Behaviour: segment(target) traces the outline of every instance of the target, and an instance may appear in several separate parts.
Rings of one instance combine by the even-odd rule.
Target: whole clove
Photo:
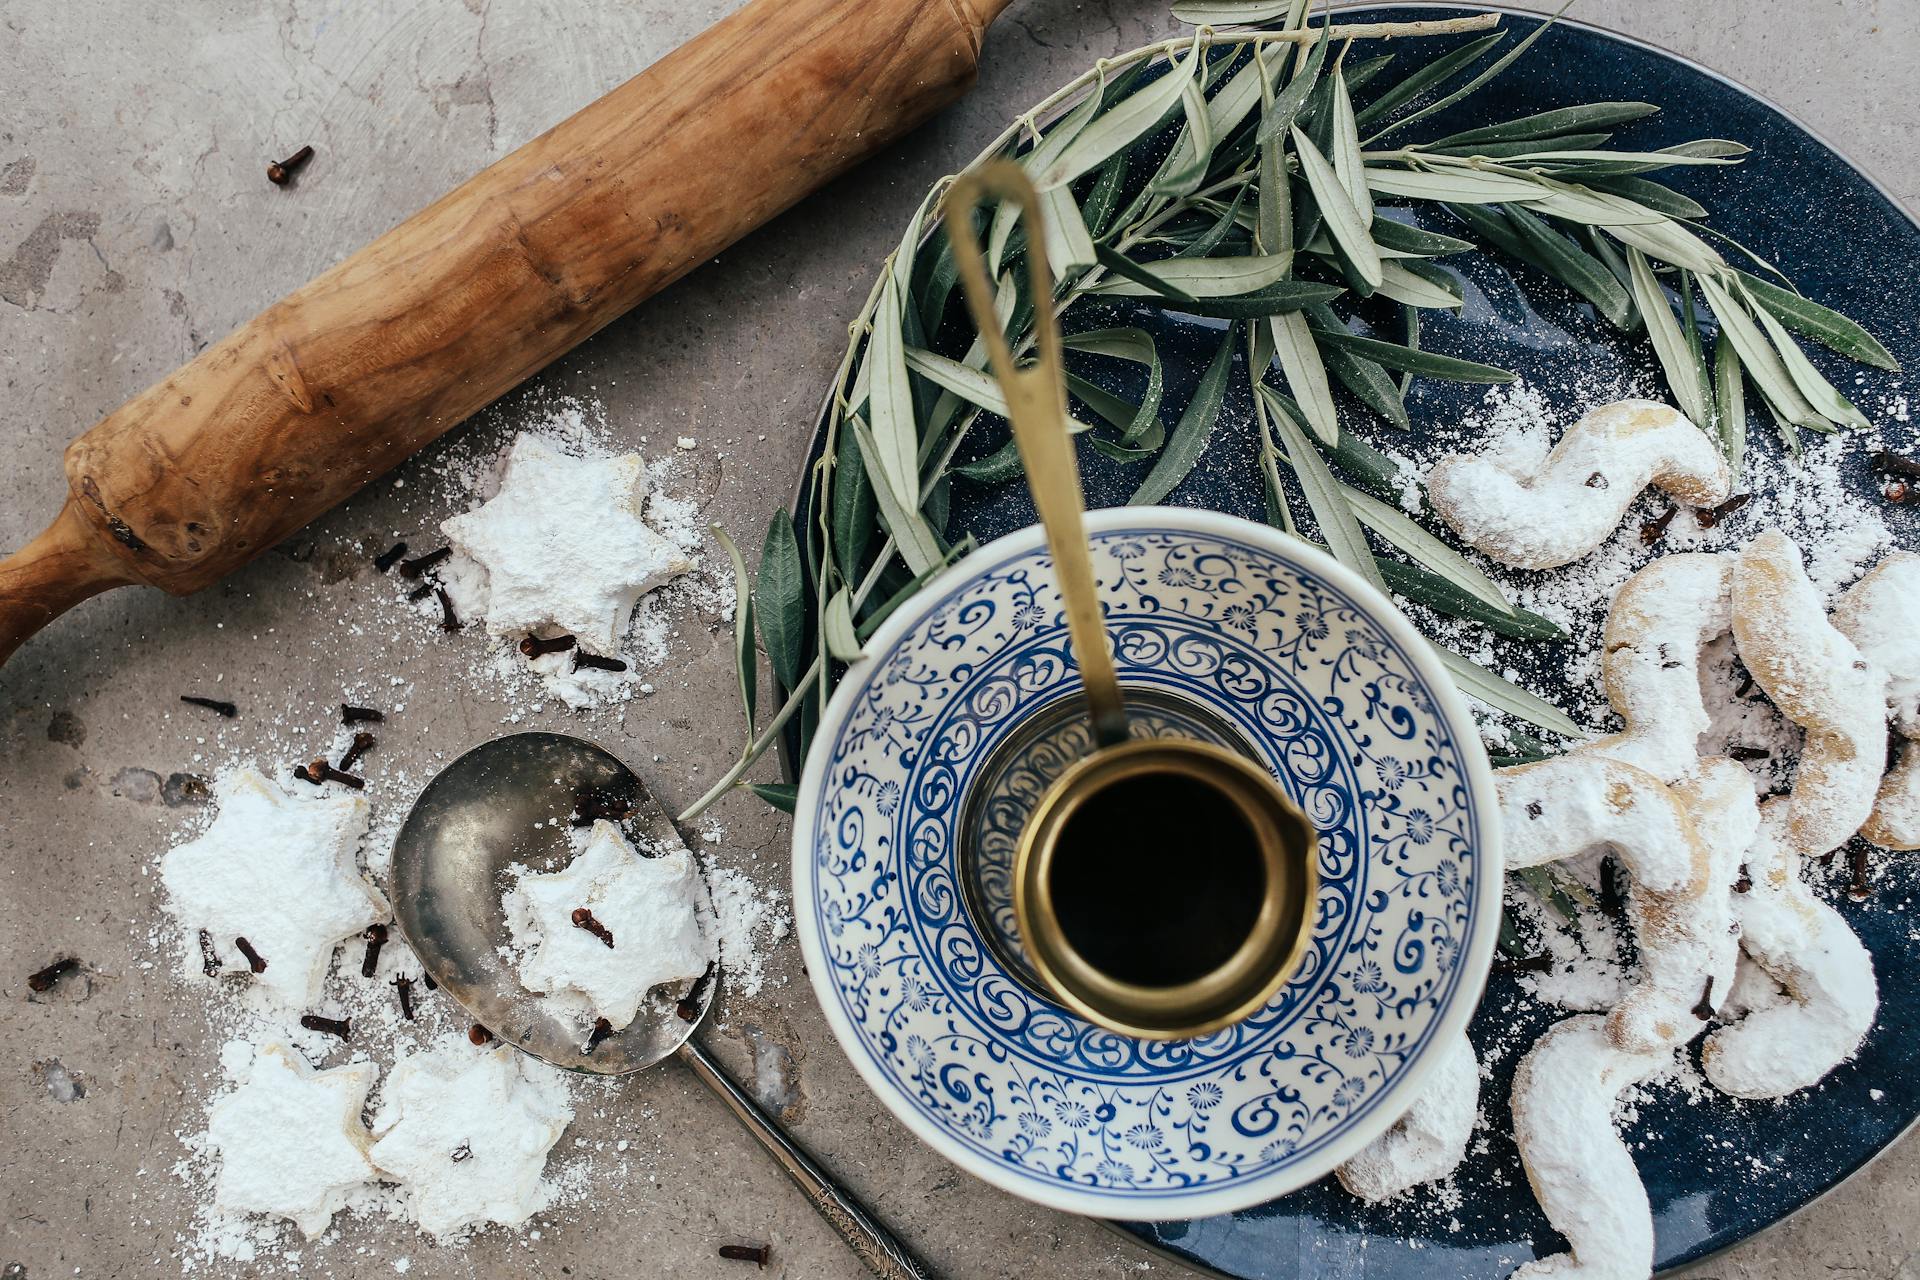
[[[455,1163],[459,1163],[471,1158],[472,1154],[470,1145],[463,1143],[450,1153],[450,1159]]]
[[[1651,545],[1663,538],[1669,526],[1678,513],[1679,507],[1671,503],[1664,513],[1652,520],[1643,522],[1641,526],[1641,537],[1644,544]]]
[[[1744,894],[1750,892],[1752,888],[1752,879],[1747,866],[1743,864],[1733,887],[1734,892]]]
[[[198,939],[203,962],[203,973],[212,978],[221,972],[223,965],[218,955],[210,931],[201,928],[198,932]]]
[[[1496,957],[1494,968],[1499,971],[1516,973],[1539,972],[1547,972],[1552,969],[1554,962],[1546,952],[1533,955],[1513,957],[1503,955]]]
[[[399,565],[402,576],[411,579],[418,579],[429,570],[440,564],[452,555],[452,548],[447,545],[412,559],[405,560]]]
[[[529,634],[523,639],[518,646],[523,655],[531,659],[576,648],[577,640],[574,635],[562,635],[549,638],[544,638]]]
[[[338,1019],[314,1014],[308,1014],[301,1017],[300,1024],[303,1028],[335,1036],[343,1041],[350,1040],[350,1024],[348,1019],[342,1018]]]
[[[431,583],[426,583],[411,591],[407,597],[408,601],[417,603],[433,593],[435,586]]]
[[[697,1001],[693,996],[689,995],[678,1000],[675,1007],[676,1015],[684,1022],[692,1023],[697,1021],[700,1013],[700,1007]]]
[[[1867,901],[1873,895],[1869,869],[1869,849],[1863,844],[1858,844],[1849,851],[1850,881],[1848,891],[1849,898],[1856,903]]]
[[[267,967],[267,962],[255,949],[245,937],[236,937],[234,946],[243,954],[247,961],[251,972],[256,975],[265,971]]]
[[[237,706],[233,702],[191,695],[181,695],[180,702],[212,711],[223,718],[232,719],[237,717]]]
[[[629,666],[624,660],[592,654],[577,648],[574,651],[572,670],[578,672],[582,667],[613,672],[625,672]]]
[[[362,977],[369,978],[376,975],[380,951],[388,939],[388,930],[386,925],[377,923],[368,927],[365,933],[366,947],[361,968]]]
[[[1745,762],[1753,762],[1770,759],[1771,753],[1768,749],[1755,746],[1736,745],[1728,748],[1727,753],[1733,759]]]
[[[591,910],[583,906],[575,909],[571,914],[571,921],[574,926],[585,930],[601,940],[610,950],[615,945],[612,933],[593,914]]]
[[[342,704],[341,709],[341,723],[346,726],[350,726],[362,723],[380,723],[384,721],[384,713],[378,709]]]
[[[294,175],[310,161],[314,154],[314,148],[309,144],[298,149],[294,154],[283,160],[270,163],[266,171],[269,181],[278,186],[287,186]]]
[[[337,782],[357,791],[365,788],[365,778],[344,771],[335,767],[323,758],[317,758],[307,766],[307,780],[315,782]]]
[[[468,1037],[471,1043],[476,1046],[484,1046],[493,1040],[493,1035],[489,1029],[480,1024],[476,1023],[470,1026]]]
[[[362,731],[355,734],[350,746],[342,758],[338,767],[341,772],[351,772],[366,751],[374,746],[376,740],[371,733]]]
[[[1914,499],[1914,486],[1905,480],[1896,479],[1888,482],[1882,490],[1882,496],[1888,502],[1894,504],[1904,504]]]
[[[629,799],[606,791],[588,789],[577,793],[574,813],[571,824],[577,827],[589,826],[597,820],[620,821],[631,815],[634,807]]]
[[[1693,1014],[1703,1022],[1711,1019],[1715,1011],[1712,999],[1714,980],[1713,975],[1709,974],[1706,979],[1704,989],[1700,999],[1692,1010]]]
[[[612,1034],[613,1028],[609,1019],[603,1016],[597,1018],[585,1046],[585,1052],[591,1053]]]
[[[403,1017],[409,1021],[413,1021],[415,1016],[411,992],[413,980],[405,975],[395,977],[393,984],[396,990]]]
[[[755,1262],[759,1269],[765,1269],[770,1260],[771,1250],[769,1244],[747,1245],[730,1245],[719,1246],[718,1253],[722,1259]]]
[[[1737,511],[1751,501],[1752,493],[1742,493],[1734,495],[1722,503],[1712,508],[1694,512],[1700,528],[1713,528],[1722,520]]]
[[[297,779],[317,786],[323,784],[324,778],[312,772],[308,764],[303,763],[293,766],[292,775]]]
[[[79,962],[77,958],[69,956],[57,960],[27,977],[27,986],[32,992],[41,993],[48,992],[65,973],[79,969]]]
[[[443,586],[435,586],[433,591],[440,605],[442,613],[441,625],[444,632],[452,633],[461,630],[461,623],[455,611],[451,597]]]
[[[1920,479],[1920,460],[1897,452],[1884,450],[1873,453],[1870,457],[1870,462],[1876,470],[1886,475],[1899,476],[1911,479]]]
[[[402,541],[395,544],[390,548],[374,558],[374,566],[378,572],[384,574],[390,571],[393,566],[405,556],[407,549],[407,544]]]
[[[430,971],[423,970],[422,979],[426,988],[430,992],[435,991],[439,989],[439,985],[432,975]]]

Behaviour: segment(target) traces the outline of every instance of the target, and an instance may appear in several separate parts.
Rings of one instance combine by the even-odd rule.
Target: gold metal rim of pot
[[[1014,862],[1014,911],[1021,940],[1038,976],[1061,1003],[1096,1024],[1132,1038],[1159,1040],[1197,1038],[1244,1020],[1265,1005],[1294,972],[1307,942],[1318,880],[1315,831],[1307,818],[1264,770],[1233,752],[1191,739],[1152,739],[1101,749],[1075,764],[1046,791],[1022,831]],[[1067,942],[1052,899],[1050,873],[1060,831],[1083,803],[1130,778],[1149,772],[1177,772],[1216,789],[1228,798],[1253,830],[1265,872],[1262,904],[1243,942],[1223,963],[1195,980],[1171,986],[1147,986],[1118,980],[1091,965]]]

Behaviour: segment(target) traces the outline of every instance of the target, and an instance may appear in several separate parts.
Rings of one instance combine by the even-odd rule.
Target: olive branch
[[[1132,503],[1162,501],[1196,465],[1217,423],[1238,350],[1249,369],[1269,521],[1303,540],[1296,490],[1323,548],[1382,590],[1517,639],[1563,639],[1557,624],[1517,607],[1494,581],[1402,509],[1398,467],[1340,423],[1335,386],[1367,417],[1405,430],[1412,379],[1510,383],[1513,372],[1422,347],[1420,312],[1462,307],[1461,285],[1438,261],[1484,248],[1520,261],[1580,296],[1622,333],[1646,336],[1680,410],[1716,439],[1738,475],[1746,446],[1748,386],[1791,448],[1801,431],[1867,426],[1865,416],[1816,369],[1794,334],[1881,369],[1899,365],[1860,325],[1800,294],[1777,268],[1705,224],[1705,207],[1647,175],[1675,167],[1737,165],[1748,148],[1714,137],[1649,151],[1610,148],[1615,131],[1659,110],[1652,103],[1596,101],[1412,142],[1408,132],[1486,85],[1520,58],[1551,22],[1507,47],[1497,14],[1405,23],[1309,23],[1308,0],[1189,0],[1173,10],[1197,30],[1105,60],[1022,115],[973,161],[1017,160],[1042,194],[1052,297],[1029,297],[1023,266],[1027,231],[1009,204],[974,215],[998,289],[996,309],[1016,358],[1032,350],[1034,307],[1052,306],[1077,362],[1119,361],[1145,371],[1137,402],[1069,368],[1074,430],[1105,457],[1143,469]],[[973,544],[945,536],[953,484],[1010,484],[1021,472],[1012,441],[963,463],[961,447],[982,424],[1004,434],[1004,403],[966,309],[953,303],[956,269],[946,236],[930,234],[946,178],[919,204],[853,326],[826,414],[823,447],[805,480],[807,527],[774,513],[755,575],[722,529],[737,583],[736,654],[747,739],[736,762],[681,818],[692,818],[732,788],[785,732],[803,757],[841,672],[888,614]],[[1153,336],[1141,328],[1079,328],[1070,322],[1076,304],[1119,298],[1230,321],[1227,333],[1175,423],[1162,421],[1163,368]],[[1489,708],[1562,736],[1580,732],[1559,708],[1440,645],[1434,647],[1461,689]],[[1359,57],[1355,50],[1400,38],[1472,37],[1395,81],[1392,51]],[[759,648],[785,700],[770,716],[758,716]],[[747,783],[773,805],[792,809],[792,784]],[[1545,743],[1515,732],[1507,761],[1548,753]],[[1216,30],[1216,25],[1277,22],[1274,30]]]

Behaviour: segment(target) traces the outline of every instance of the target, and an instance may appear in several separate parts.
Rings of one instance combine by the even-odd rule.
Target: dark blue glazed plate
[[[1920,227],[1873,181],[1776,106],[1707,69],[1623,36],[1563,20],[1497,81],[1435,120],[1433,134],[1582,102],[1639,98],[1664,108],[1613,143],[1646,150],[1701,136],[1731,137],[1754,148],[1745,165],[1729,170],[1679,169],[1660,176],[1712,210],[1711,224],[1777,265],[1807,294],[1865,324],[1907,368],[1920,367],[1920,341],[1908,290],[1920,273]],[[1901,907],[1920,890],[1920,861],[1889,859],[1869,902],[1838,904],[1874,956],[1883,989],[1879,1021],[1857,1057],[1812,1090],[1777,1103],[1749,1103],[1669,1085],[1652,1090],[1625,1129],[1654,1209],[1659,1269],[1688,1265],[1766,1229],[1838,1184],[1895,1141],[1920,1115],[1920,989],[1906,976],[1920,971],[1920,937]],[[1365,1206],[1328,1180],[1256,1208],[1207,1219],[1114,1225],[1160,1253],[1243,1280],[1367,1275],[1378,1280],[1499,1280],[1524,1261],[1565,1248],[1535,1205],[1510,1135],[1506,1104],[1515,1063],[1540,1032],[1564,1015],[1523,991],[1514,975],[1496,970],[1470,1032],[1488,1070],[1476,1140],[1445,1194],[1414,1193],[1385,1207]],[[1447,261],[1467,283],[1464,313],[1423,312],[1423,345],[1514,369],[1555,410],[1585,407],[1580,388],[1652,369],[1651,354],[1602,323],[1584,303],[1528,269],[1486,252]],[[1264,504],[1244,372],[1238,371],[1208,452],[1169,501],[1262,520]],[[1177,417],[1220,337],[1218,325],[1138,305],[1090,308],[1079,326],[1135,324],[1153,331],[1167,369],[1163,421]],[[955,485],[948,531],[988,540],[1032,523],[1035,514],[1019,484],[985,490]],[[1480,400],[1480,389],[1420,380],[1406,399],[1414,425],[1455,422]],[[1808,347],[1823,372],[1864,406],[1891,401],[1901,379]],[[1139,476],[1083,449],[1083,467],[1090,504],[1124,503]],[[1506,653],[1528,685],[1552,697],[1569,655],[1535,643]],[[1341,22],[1451,16],[1489,6],[1397,5],[1339,11]],[[1398,44],[1398,75],[1459,44],[1458,39]],[[1862,447],[1842,464],[1848,485],[1864,495],[1878,490]],[[1885,518],[1902,546],[1920,545],[1913,507],[1888,508]],[[1868,411],[1889,447],[1911,452],[1915,428]],[[1756,415],[1749,427],[1753,450],[1777,452],[1780,446]],[[1540,22],[1517,12],[1502,19],[1515,38]],[[977,450],[986,453],[1005,437],[982,431]],[[1391,446],[1390,431],[1361,428],[1374,442]]]

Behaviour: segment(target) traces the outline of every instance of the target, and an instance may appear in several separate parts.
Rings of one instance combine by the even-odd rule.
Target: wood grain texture
[[[112,413],[66,450],[71,505],[61,520],[80,519],[96,545],[85,560],[94,583],[101,547],[120,565],[120,577],[184,594],[206,587],[391,468],[646,298],[958,97],[975,79],[981,33],[1008,0],[755,0],[687,45],[498,162],[290,295]],[[0,597],[0,628],[18,640],[81,597],[37,571],[27,579],[45,598]]]

